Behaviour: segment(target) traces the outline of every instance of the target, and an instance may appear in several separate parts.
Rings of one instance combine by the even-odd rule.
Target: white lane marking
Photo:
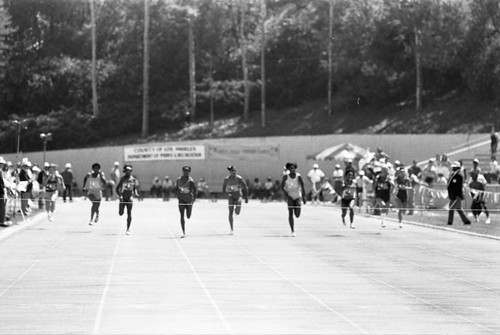
[[[250,250],[241,244],[232,239],[225,235],[224,237],[240,248],[246,251],[250,255],[254,258],[260,263],[274,272],[280,277],[294,286],[326,309],[333,313],[343,320],[348,323],[355,328],[360,332],[364,334],[369,334],[369,332],[341,313],[336,310],[332,307],[323,301],[312,294],[299,284],[295,281],[291,279],[278,270],[273,266],[265,262],[263,259],[256,255]]]
[[[234,334],[232,328],[222,313],[218,305],[212,296],[210,292],[202,280],[198,273],[196,269],[187,255],[181,245],[175,237],[169,225],[166,226],[171,236],[174,240],[177,246],[190,268],[202,289],[212,305],[216,311],[220,319],[226,328],[227,332],[230,334]]]
[[[344,265],[343,264],[335,263],[339,266],[349,271],[370,279],[381,284],[401,293],[425,304],[439,310],[452,315],[466,322],[484,330],[494,333],[492,329],[475,322],[467,318],[448,309],[426,300],[415,295],[405,290],[399,288],[382,280],[376,278],[369,274],[364,273],[360,271]],[[334,260],[328,256],[320,256],[328,260],[334,263]],[[312,252],[315,251],[305,246],[300,246],[303,248]]]
[[[41,262],[41,260],[45,257],[48,252],[56,248],[56,247],[67,237],[63,236],[62,237],[49,247],[42,255],[42,256],[37,258],[18,278],[0,293],[0,297],[1,297],[9,291],[13,287],[23,279],[37,264]]]
[[[113,255],[110,268],[107,275],[105,284],[101,298],[96,317],[93,329],[92,334],[98,334],[106,301],[110,286],[112,275],[116,261],[122,234],[118,233],[118,237]]]

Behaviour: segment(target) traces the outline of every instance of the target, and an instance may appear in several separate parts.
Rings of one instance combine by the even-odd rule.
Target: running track
[[[228,236],[227,210],[225,202],[211,203],[205,200],[195,203],[192,219],[187,223],[188,237],[181,240],[176,203],[153,199],[134,203],[134,219],[130,237],[125,235],[125,218],[117,216],[117,202],[102,202],[100,223],[88,226],[89,204],[80,199],[70,204],[58,203],[54,222],[48,222],[44,216],[36,223],[0,242],[0,334],[361,334],[500,334],[500,241],[407,225],[401,231],[393,221],[383,230],[377,220],[359,216],[355,217],[357,229],[351,230],[341,225],[339,212],[336,208],[306,205],[296,225],[297,238],[289,237],[285,203],[250,202],[235,219],[235,236]]]

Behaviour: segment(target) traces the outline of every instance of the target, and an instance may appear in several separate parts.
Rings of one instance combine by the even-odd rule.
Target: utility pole
[[[91,71],[92,89],[92,102],[93,114],[96,118],[99,114],[98,106],[97,83],[96,63],[97,59],[96,52],[96,31],[95,8],[95,0],[90,0],[91,16],[92,51]]]
[[[333,55],[333,14],[334,0],[329,0],[329,29],[328,52],[328,116],[331,116],[333,114],[332,97],[332,77],[333,67],[332,69]]]
[[[142,130],[142,137],[144,138],[149,135],[149,18],[149,0],[144,0],[144,28],[143,67],[143,107]]]
[[[194,38],[193,25],[194,15],[188,15],[188,27],[189,31],[188,36],[189,61],[189,71],[190,93],[189,105],[190,109],[190,116],[192,121],[196,119],[196,74],[195,51],[195,43]]]
[[[266,0],[261,0],[261,127],[264,128],[266,127],[266,82],[265,61],[266,37],[265,25],[266,15]]]

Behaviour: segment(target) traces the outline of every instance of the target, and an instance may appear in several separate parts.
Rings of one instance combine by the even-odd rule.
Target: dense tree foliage
[[[97,40],[99,116],[93,119],[91,102],[91,33],[89,0],[0,0],[0,67],[2,94],[0,98],[0,139],[8,151],[13,149],[15,130],[10,121],[15,118],[29,118],[29,132],[52,131],[60,140],[55,145],[60,147],[77,146],[108,137],[140,132],[143,62],[144,0],[95,0]],[[329,0],[147,0],[150,4],[150,114],[152,131],[168,131],[182,125],[189,101],[188,23],[193,19],[194,25],[197,95],[197,119],[208,119],[211,97],[215,106],[216,117],[243,112],[242,51],[247,57],[250,86],[250,118],[258,118],[260,101],[261,2],[266,1],[266,82],[267,106],[275,109],[327,97]],[[344,113],[352,103],[383,105],[399,102],[414,103],[417,71],[421,71],[423,80],[422,93],[424,101],[454,90],[472,94],[482,99],[494,99],[500,95],[500,0],[334,0],[333,83],[334,113]],[[39,148],[38,140],[26,140],[24,149]]]

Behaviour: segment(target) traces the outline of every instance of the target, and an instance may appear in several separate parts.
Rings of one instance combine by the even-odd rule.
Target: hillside
[[[426,105],[423,112],[419,114],[415,113],[413,103],[404,103],[378,108],[374,106],[355,104],[349,108],[334,111],[331,117],[326,116],[326,101],[315,101],[291,108],[267,111],[267,124],[265,128],[260,127],[260,111],[253,111],[251,115],[252,121],[244,122],[240,115],[227,115],[216,120],[213,126],[201,117],[198,122],[194,122],[174,132],[168,133],[159,132],[144,140],[137,134],[105,141],[102,145],[117,145],[158,141],[174,141],[210,138],[309,135],[350,133],[371,134],[398,134],[413,133],[417,134],[430,133],[488,133],[492,124],[500,130],[500,103],[481,101],[453,92]]]

